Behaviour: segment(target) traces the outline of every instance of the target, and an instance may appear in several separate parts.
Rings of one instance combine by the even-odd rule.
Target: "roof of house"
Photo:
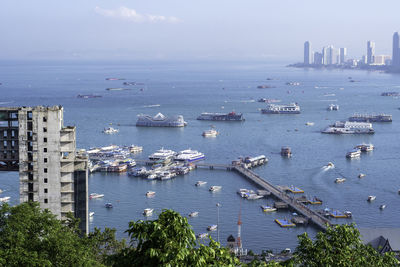
[[[384,245],[387,239],[393,251],[400,251],[400,228],[360,228],[359,230],[361,235],[361,239],[365,245],[366,244],[370,243],[374,248],[377,248]]]

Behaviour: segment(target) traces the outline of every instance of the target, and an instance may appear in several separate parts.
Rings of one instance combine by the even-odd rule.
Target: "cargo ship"
[[[354,114],[353,116],[349,117],[349,121],[352,122],[392,122],[392,115],[384,114],[375,115],[369,114]]]
[[[187,125],[187,121],[186,123],[182,115],[177,115],[169,117],[166,116],[161,113],[159,113],[153,117],[146,115],[142,114],[138,115],[138,119],[136,123],[136,126],[152,127],[183,127]]]
[[[243,121],[245,120],[243,117],[242,113],[239,113],[231,112],[226,114],[220,113],[203,113],[196,119],[199,120],[220,121]]]

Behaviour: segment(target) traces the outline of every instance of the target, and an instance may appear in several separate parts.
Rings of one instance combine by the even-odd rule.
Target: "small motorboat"
[[[342,183],[346,181],[346,178],[336,178],[335,181],[335,183]]]
[[[0,198],[0,202],[7,202],[11,199],[10,198],[9,196],[5,197]]]
[[[387,205],[383,204],[381,205],[380,205],[379,209],[382,210],[386,208],[386,206]]]
[[[92,193],[89,195],[90,200],[91,199],[101,198],[104,197],[104,194]]]
[[[332,162],[328,162],[327,165],[323,166],[326,168],[334,168],[335,167],[333,163]]]
[[[218,227],[217,225],[211,225],[207,227],[207,230],[210,231],[216,231]]]
[[[358,175],[358,178],[362,178],[366,176],[365,174],[361,173]]]
[[[262,205],[261,208],[264,212],[272,212],[278,210],[275,208],[270,206]]]
[[[202,133],[202,136],[205,137],[215,137],[220,133],[214,129],[209,129],[211,130],[207,130]]]
[[[199,239],[202,239],[208,237],[208,233],[201,233],[197,235],[198,240]]]
[[[156,192],[152,191],[147,191],[146,193],[146,197],[151,197],[155,196]]]
[[[105,128],[102,132],[106,134],[114,134],[119,132],[119,130],[117,129],[111,128],[113,127],[107,127],[109,128]]]
[[[96,213],[94,212],[89,212],[89,217],[94,217],[92,216]]]
[[[194,211],[194,212],[189,213],[189,217],[197,217],[199,213],[198,211]]]
[[[314,124],[314,122],[306,122],[305,125],[309,126],[313,126]]]
[[[207,184],[207,182],[205,181],[197,181],[195,184],[195,186],[201,186]]]
[[[144,209],[143,214],[145,216],[151,216],[153,213],[154,209],[149,208],[145,208],[147,209]]]
[[[351,211],[345,211],[344,214],[346,217],[351,218],[352,216],[352,215]]]
[[[107,208],[113,208],[113,205],[110,203],[106,203],[105,206]]]
[[[371,202],[375,200],[376,198],[376,196],[371,195],[369,196],[368,197],[367,201]]]
[[[211,186],[209,189],[209,191],[213,192],[220,191],[222,188],[222,186]]]

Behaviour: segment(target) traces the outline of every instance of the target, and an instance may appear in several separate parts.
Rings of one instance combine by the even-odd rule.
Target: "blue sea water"
[[[396,227],[400,218],[399,207],[399,160],[400,104],[397,98],[379,96],[383,91],[400,91],[400,75],[352,70],[314,70],[287,68],[283,62],[85,62],[82,61],[48,62],[2,61],[0,65],[0,106],[63,105],[65,125],[77,125],[77,148],[87,148],[113,144],[122,145],[137,144],[145,148],[136,158],[143,159],[161,147],[177,151],[190,148],[204,152],[208,163],[228,163],[240,156],[265,154],[269,159],[269,164],[253,170],[275,185],[294,185],[303,189],[308,196],[317,196],[324,201],[322,206],[312,208],[321,209],[326,207],[353,212],[353,219],[331,220],[335,223],[355,223],[360,227]],[[219,209],[220,239],[223,244],[230,234],[236,236],[238,216],[241,209],[243,247],[257,251],[264,249],[282,250],[287,247],[294,248],[297,244],[297,236],[305,231],[313,235],[318,231],[311,226],[287,229],[279,228],[274,219],[291,217],[291,212],[283,211],[268,214],[261,211],[260,205],[273,204],[272,198],[243,202],[236,192],[239,188],[258,189],[236,173],[223,170],[197,169],[189,174],[169,181],[149,181],[120,174],[96,173],[89,176],[89,192],[105,193],[104,199],[90,200],[89,207],[95,213],[89,227],[115,227],[119,237],[124,237],[129,221],[143,219],[143,208],[154,208],[153,220],[164,209],[173,209],[186,216],[190,211],[199,211],[199,217],[188,219],[196,233],[206,232],[206,227],[217,222],[217,203],[221,204]],[[321,134],[320,130],[337,120],[343,120],[356,112],[393,114],[393,123],[374,123],[375,135],[356,135],[338,136]],[[136,116],[141,113],[153,115],[159,112],[168,115],[183,115],[188,124],[185,128],[135,128]],[[283,103],[298,102],[303,112],[298,115],[264,115],[258,110],[266,105],[257,101],[260,97],[281,99]],[[0,196],[11,196],[10,204],[17,204],[19,189],[18,172],[1,172],[0,177],[0,188],[6,191]],[[231,112],[242,112],[246,120],[242,122],[210,122],[195,120],[201,112]],[[374,144],[377,149],[354,160],[346,160],[345,153],[356,145],[365,142]],[[106,81],[106,77],[118,77],[144,84],[130,87],[129,91],[105,91],[109,87],[123,87],[122,81]],[[221,134],[215,138],[202,138],[201,133],[213,124]],[[105,135],[100,132],[111,123],[121,130],[117,135]],[[282,158],[279,153],[282,146],[291,146],[294,157]],[[103,98],[87,99],[77,98],[77,94],[100,94]],[[209,185],[222,185],[222,191],[213,194],[208,191]],[[326,111],[327,106],[332,103],[340,105],[340,111]],[[196,180],[208,181],[207,187],[194,187]],[[335,177],[347,177],[344,184],[334,184]],[[155,198],[145,198],[147,190],[157,191]],[[321,167],[329,162],[336,164],[334,169],[326,170]],[[105,202],[113,202],[114,209],[104,209]],[[272,85],[276,88],[258,89],[260,84]],[[373,203],[367,202],[368,195],[377,195]],[[291,81],[300,82],[299,86],[285,85]],[[379,204],[387,204],[386,210],[379,210]],[[363,179],[356,178],[360,172],[367,174]],[[306,126],[305,122],[314,122],[315,126]],[[217,240],[217,232],[212,232],[212,237]],[[349,77],[358,82],[349,83]]]

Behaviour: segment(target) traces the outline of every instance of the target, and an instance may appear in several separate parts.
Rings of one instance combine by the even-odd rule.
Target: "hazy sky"
[[[314,0],[129,0],[0,0],[0,59],[76,58],[89,59],[261,59],[290,59],[301,62],[304,41],[310,40],[313,50],[321,50],[322,46],[331,44],[337,47],[348,47],[348,55],[358,57],[365,53],[367,40],[376,41],[376,54],[391,54],[392,36],[395,31],[400,31],[400,0],[338,0],[334,1]]]

